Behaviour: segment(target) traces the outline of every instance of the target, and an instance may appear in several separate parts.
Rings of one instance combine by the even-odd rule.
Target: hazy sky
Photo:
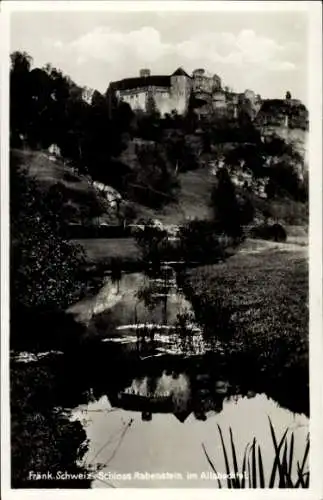
[[[150,68],[153,74],[170,74],[180,65],[189,73],[196,68],[203,67],[211,73],[217,73],[224,83],[237,91],[252,89],[264,97],[282,97],[288,89],[293,96],[307,102],[307,15],[303,12],[234,12],[139,12],[35,12],[13,13],[11,20],[11,50],[25,50],[33,57],[35,66],[41,66],[48,62],[61,69],[79,84],[105,91],[110,81],[138,75],[140,68]]]

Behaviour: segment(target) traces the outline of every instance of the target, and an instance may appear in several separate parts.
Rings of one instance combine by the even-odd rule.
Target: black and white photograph
[[[310,356],[318,331],[310,333],[310,302],[309,265],[313,266],[310,236],[321,228],[309,231],[313,208],[311,176],[321,179],[320,157],[311,154],[312,110],[310,63],[310,3],[320,17],[321,2],[278,2],[252,2],[254,8],[243,9],[245,2],[226,2],[228,9],[210,8],[219,2],[184,2],[157,2],[155,8],[142,6],[156,2],[118,2],[118,7],[97,9],[70,7],[40,8],[48,2],[34,2],[34,9],[13,9],[9,14],[8,53],[6,57],[8,96],[8,240],[7,285],[1,286],[8,294],[8,448],[6,455],[11,490],[49,490],[58,489],[206,489],[306,489],[298,498],[304,498],[316,481],[312,475],[312,385]],[[317,92],[317,107],[322,106],[322,93]],[[318,280],[322,268],[316,263]]]

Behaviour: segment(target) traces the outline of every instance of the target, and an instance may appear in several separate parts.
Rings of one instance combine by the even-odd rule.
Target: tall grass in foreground
[[[238,464],[236,450],[231,427],[229,428],[230,436],[230,446],[226,446],[220,426],[218,428],[221,441],[227,476],[227,488],[273,488],[278,486],[280,488],[309,488],[309,474],[308,466],[305,470],[309,453],[309,449],[310,443],[308,434],[302,461],[296,461],[296,476],[293,472],[293,464],[295,464],[294,451],[294,434],[292,431],[289,440],[287,436],[288,430],[287,428],[279,442],[276,437],[273,425],[269,417],[270,430],[275,453],[274,461],[271,470],[268,485],[266,483],[261,448],[257,443],[255,438],[246,446],[241,467]],[[213,471],[217,475],[217,479],[219,488],[223,486],[222,482],[215,467],[206,450],[204,444],[202,446],[207,460]],[[233,470],[230,468],[229,459],[233,465]]]

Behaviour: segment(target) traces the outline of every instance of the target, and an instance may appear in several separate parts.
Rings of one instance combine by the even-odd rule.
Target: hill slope
[[[79,174],[70,166],[59,159],[52,161],[49,154],[43,151],[21,150],[12,150],[13,155],[26,170],[31,177],[35,178],[41,188],[46,190],[57,184],[62,188],[66,197],[66,203],[75,208],[75,216],[70,219],[74,222],[81,222],[81,213],[86,212],[87,208],[96,203],[105,211],[100,217],[100,223],[104,222],[113,224],[117,223],[114,210],[109,206],[104,197],[92,184],[89,177]],[[166,223],[181,223],[190,218],[208,218],[210,214],[208,203],[212,183],[214,179],[207,168],[202,168],[196,171],[192,171],[179,174],[180,187],[178,203],[168,205],[158,211],[136,203],[129,203],[137,214],[137,219],[144,218],[157,218]]]
[[[63,161],[59,159],[50,159],[50,155],[46,152],[29,150],[12,150],[12,156],[14,162],[22,166],[30,177],[34,178],[38,184],[41,190],[47,191],[54,186],[59,187],[60,191],[63,195],[64,202],[64,214],[69,223],[90,223],[99,218],[100,223],[104,222],[114,224],[116,223],[116,214],[111,210],[108,202],[104,197],[92,184],[90,178],[84,175],[81,175]]]
[[[93,186],[89,177],[80,174],[62,160],[51,161],[47,152],[26,150],[13,150],[13,155],[26,169],[29,175],[35,178],[44,191],[57,184],[63,192],[66,203],[68,221],[76,223],[93,223],[120,224],[120,220],[117,216],[116,209],[112,207],[102,193]],[[212,216],[209,204],[212,186],[215,181],[215,177],[207,165],[196,170],[180,173],[178,177],[180,185],[177,203],[172,203],[159,210],[155,210],[127,200],[123,200],[123,204],[132,208],[135,213],[135,220],[146,218],[158,219],[165,224],[180,224],[191,218],[206,219]],[[252,200],[260,219],[262,211],[271,211],[274,217],[286,225],[299,225],[303,226],[307,224],[307,209],[304,204],[285,199],[271,201],[262,199],[254,195]]]

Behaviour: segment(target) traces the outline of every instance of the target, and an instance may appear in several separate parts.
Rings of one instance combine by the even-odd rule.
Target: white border
[[[231,496],[259,500],[263,498],[292,499],[323,499],[323,394],[322,374],[323,348],[322,323],[322,7],[320,1],[225,1],[142,1],[138,2],[122,1],[57,1],[9,1],[2,1],[2,11],[0,19],[0,32],[1,36],[0,51],[1,72],[0,89],[1,131],[0,135],[1,159],[1,349],[1,477],[2,495],[3,499],[42,498],[47,499],[68,498],[82,499],[90,495],[94,498],[104,498],[108,495],[117,499],[128,496],[132,498],[161,498],[176,499],[182,496],[188,500],[203,497],[213,499],[215,495],[220,498]],[[310,458],[311,482],[309,490],[256,490],[170,489],[133,489],[97,490],[10,490],[10,433],[9,394],[9,221],[9,193],[8,188],[9,154],[8,150],[9,126],[8,122],[9,112],[9,35],[10,13],[17,11],[162,11],[232,11],[303,11],[309,13],[309,55],[308,60],[309,88],[310,136],[309,142],[310,174],[310,365],[310,404],[311,412],[310,425],[311,439]]]
[[[309,285],[310,327],[309,331],[310,347],[310,428],[311,437],[310,458],[310,467],[312,478],[313,488],[320,492],[320,499],[323,499],[323,484],[322,480],[323,464],[323,453],[322,449],[323,439],[323,377],[322,364],[323,358],[322,313],[322,191],[322,7],[321,2],[314,2],[310,9],[308,69],[309,81],[309,101],[310,123],[309,147],[310,183],[310,217],[309,232],[310,240],[309,257],[310,261],[309,270]]]
[[[42,0],[3,0],[4,11],[65,11],[86,11],[90,12],[95,11],[174,11],[198,12],[205,11],[269,11],[273,12],[282,11],[308,11],[311,4],[320,2],[306,1],[252,1],[237,0],[223,1],[211,1],[207,0],[185,1],[181,0],[177,1],[172,1],[142,0],[136,1],[130,0],[100,0],[72,0],[59,2]]]

